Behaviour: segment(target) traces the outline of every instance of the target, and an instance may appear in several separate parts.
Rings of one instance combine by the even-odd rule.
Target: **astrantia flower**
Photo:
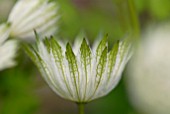
[[[1,24],[0,27],[0,71],[6,68],[8,68],[14,66],[16,64],[14,60],[13,60],[16,54],[17,46],[17,42],[13,40],[7,40],[7,39],[9,35],[10,30],[9,27],[11,25],[7,24]]]
[[[81,103],[88,102],[97,98],[104,96],[110,92],[117,84],[121,78],[121,74],[124,68],[130,57],[130,52],[129,54],[130,46],[127,41],[118,41],[108,53],[107,38],[105,38],[100,42],[98,42],[98,45],[91,50],[91,49],[85,39],[82,42],[80,46],[75,46],[73,51],[69,42],[66,46],[66,49],[63,44],[59,44],[53,37],[50,40],[46,39],[44,43],[41,41],[37,41],[37,49],[31,49],[27,46],[26,48],[27,52],[32,59],[38,67],[44,78],[49,85],[54,91],[56,93],[60,96],[66,99]]]
[[[56,24],[57,24],[59,18],[58,13],[58,5],[54,2],[49,2],[49,0],[18,0],[14,7],[13,8],[9,16],[8,22],[12,23],[11,24],[11,31],[10,35],[14,37],[18,37],[22,39],[29,40],[33,40],[34,36],[34,30],[35,30],[40,34],[41,38],[44,38],[44,36],[50,36],[54,34],[56,32],[57,28]]]

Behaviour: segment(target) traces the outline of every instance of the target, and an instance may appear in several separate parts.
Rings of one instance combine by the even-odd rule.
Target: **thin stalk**
[[[128,13],[129,11],[129,15],[132,31],[133,29],[133,34],[135,38],[134,40],[138,40],[140,36],[140,27],[138,17],[135,6],[134,1],[135,0],[127,0],[128,4],[128,11],[129,9]]]
[[[129,33],[130,32],[134,41],[138,41],[140,36],[140,26],[137,13],[136,10],[134,2],[134,0],[113,0],[116,4],[118,15],[122,29],[124,33],[125,35],[125,33]]]
[[[84,103],[77,103],[79,111],[79,114],[84,114]]]
[[[121,28],[124,36],[125,32],[126,34],[129,29],[129,24],[127,23],[127,19],[128,21],[126,14],[125,16],[126,12],[125,14],[125,10],[124,6],[125,8],[124,3],[126,1],[122,0],[113,0],[113,3],[115,3],[115,6],[117,14],[118,19],[121,26]]]

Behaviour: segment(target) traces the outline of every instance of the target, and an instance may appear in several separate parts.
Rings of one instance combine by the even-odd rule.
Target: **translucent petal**
[[[12,66],[16,65],[16,62],[14,60],[15,55],[16,57],[17,45],[18,44],[17,41],[13,40],[9,40],[11,41],[8,41],[4,43],[1,45],[0,46],[0,70],[2,70],[6,68],[12,67]]]
[[[83,77],[83,81],[81,82],[83,86],[82,89],[83,100],[85,100],[87,95],[87,87],[89,82],[89,78],[91,74],[92,60],[92,56],[91,52],[92,53],[90,48],[87,43],[85,39],[84,39],[81,45],[80,50],[80,57],[81,55],[80,59],[81,57],[80,61],[82,68],[80,69],[82,69],[81,73],[82,71],[82,76],[80,77]]]
[[[11,31],[10,35],[13,37],[15,37],[30,41],[30,40],[34,40],[34,32],[32,31],[36,30],[40,35],[41,33],[40,39],[45,38],[45,36],[49,36],[54,34],[57,30],[58,29],[57,24],[59,18],[58,13],[58,5],[54,2],[49,2],[49,0],[18,0],[18,1],[13,8],[9,16],[8,21],[9,22],[11,23]]]
[[[68,62],[69,72],[70,70],[70,75],[73,79],[72,80],[73,85],[74,84],[78,100],[80,101],[80,95],[79,97],[80,92],[79,94],[80,90],[79,91],[80,87],[80,76],[78,67],[76,58],[69,43],[68,43],[66,47],[66,57]]]

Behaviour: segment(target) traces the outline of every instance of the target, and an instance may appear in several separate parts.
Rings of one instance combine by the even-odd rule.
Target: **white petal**
[[[9,22],[13,22],[13,25],[16,26],[21,22],[19,21],[23,21],[21,20],[26,16],[28,16],[31,12],[35,10],[36,6],[39,4],[40,0],[18,0],[17,2],[11,11],[10,15],[9,13],[9,19],[8,17]]]
[[[72,48],[73,48],[73,52],[75,53],[76,56],[78,54],[81,44],[83,40],[83,37],[84,39],[86,35],[85,34],[82,30],[77,36],[75,39],[74,44]],[[87,40],[86,39],[86,41],[87,41]]]
[[[17,42],[13,40],[11,40],[4,43],[4,44],[0,46],[0,70],[2,70],[6,68],[12,67],[12,66],[16,65],[16,62],[13,60],[16,54],[17,46]]]
[[[66,99],[69,99],[70,97],[66,88],[64,84],[62,76],[57,72],[59,72],[58,69],[55,64],[54,57],[48,53],[46,48],[42,42],[40,42],[39,46],[38,44],[39,53],[42,59],[44,64],[41,64],[40,68],[42,69],[41,71],[42,73],[44,78],[49,85],[53,90],[56,93],[60,96]]]
[[[37,30],[37,33],[41,34],[40,37],[43,38],[46,36],[54,35],[58,27],[57,28],[58,16],[58,7],[55,2],[49,2],[49,0],[19,0],[14,7],[11,12],[7,21],[11,23],[11,31],[10,35],[13,37],[22,38],[20,39],[29,40],[35,40],[34,37],[34,30]]]
[[[10,29],[10,27],[9,29],[10,25],[5,23],[6,24],[1,24],[0,27],[0,45],[7,39],[9,35]]]

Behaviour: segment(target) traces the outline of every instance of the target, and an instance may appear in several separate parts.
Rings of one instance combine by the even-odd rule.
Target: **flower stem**
[[[124,34],[127,33],[133,33],[131,34],[132,36],[132,40],[137,41],[139,40],[140,34],[140,26],[137,12],[135,6],[134,0],[114,0],[116,4],[118,12],[118,16],[120,21],[120,23],[122,27],[123,32]]]
[[[79,114],[84,114],[84,103],[77,103],[79,111]]]
[[[140,35],[140,27],[138,17],[134,3],[134,0],[128,0],[128,7],[130,19],[131,23],[130,21],[131,25],[131,26],[134,32],[133,31],[134,35],[133,33],[134,37],[136,37],[138,39]]]

